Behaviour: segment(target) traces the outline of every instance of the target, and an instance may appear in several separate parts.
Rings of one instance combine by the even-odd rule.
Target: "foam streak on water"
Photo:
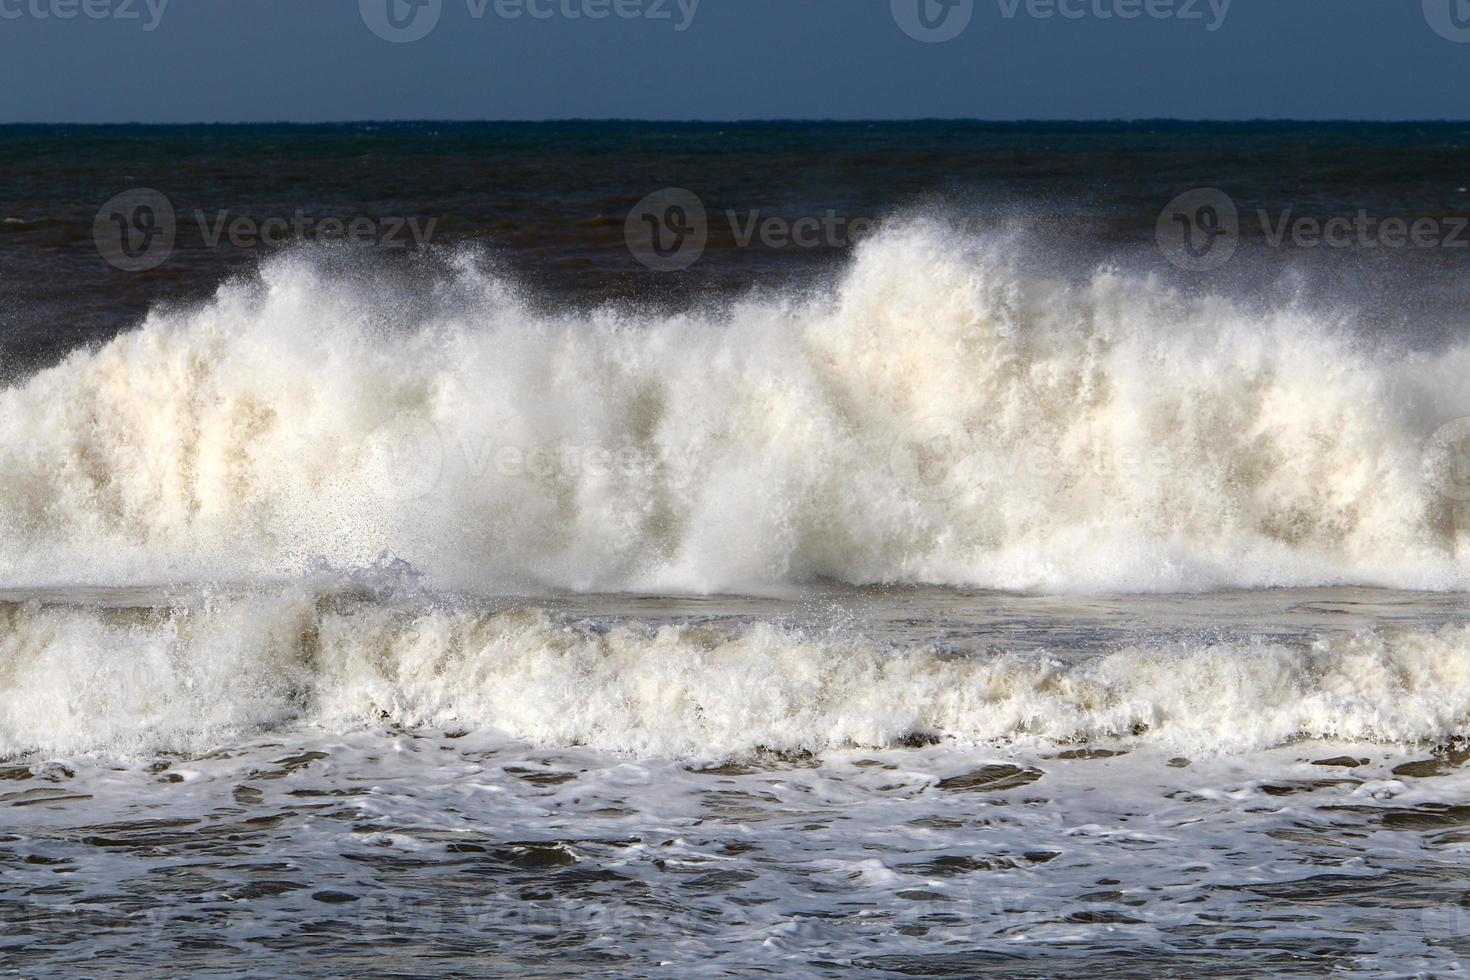
[[[41,601],[0,604],[0,754],[107,752],[131,757],[161,751],[205,752],[239,737],[300,722],[345,731],[386,719],[411,728],[460,726],[544,746],[582,745],[607,751],[713,760],[760,751],[807,753],[932,741],[970,745],[1139,742],[1182,753],[1215,755],[1271,748],[1301,737],[1432,743],[1458,736],[1470,711],[1470,628],[1421,600],[1422,620],[1411,625],[1247,633],[1217,617],[1208,631],[1172,627],[1145,632],[1071,619],[1042,619],[1007,643],[972,616],[874,628],[859,620],[813,621],[801,604],[757,603],[762,615],[615,617],[531,606],[409,605],[291,589],[249,595],[182,597],[167,606],[107,608]]]

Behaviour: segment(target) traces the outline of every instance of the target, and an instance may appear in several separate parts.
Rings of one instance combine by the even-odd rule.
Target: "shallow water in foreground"
[[[14,746],[21,704],[71,704],[81,728],[65,735],[66,715],[0,764],[0,957],[19,974],[283,974],[724,976],[754,972],[1010,976],[1355,972],[1382,976],[1455,973],[1470,954],[1470,908],[1463,870],[1470,845],[1470,767],[1448,728],[1418,744],[1373,742],[1370,733],[1429,724],[1420,706],[1436,703],[1451,727],[1465,719],[1465,597],[1334,589],[1137,598],[1035,598],[927,589],[860,591],[832,588],[795,599],[587,597],[492,601],[337,593],[211,595],[143,590],[10,595],[2,734]],[[236,632],[232,651],[252,647],[247,616],[272,606],[311,611],[310,668],[278,692],[256,676],[246,711],[187,660],[220,652],[192,634]],[[172,692],[151,708],[152,732],[104,724],[96,679],[123,691],[103,660],[127,652],[135,681]],[[1282,694],[1234,685],[1218,666],[1227,656],[1263,656],[1282,666]],[[1354,737],[1297,739],[1254,749],[1285,718],[1319,719],[1335,712]],[[761,687],[757,673],[720,673],[747,653],[793,674],[809,663],[818,688]],[[1053,669],[1002,685],[980,663],[1042,655]],[[660,658],[667,688],[624,684],[599,702],[594,687],[640,673],[639,655]],[[24,684],[67,655],[69,684],[61,693]],[[409,670],[405,665],[448,636],[459,651]],[[373,616],[371,656],[343,637]],[[916,703],[949,705],[904,736]],[[1147,714],[1154,724],[1106,735],[1107,724]],[[1164,696],[1168,675],[1206,700]],[[1005,735],[981,726],[1019,717],[1025,724]],[[836,744],[843,733],[873,731],[870,744]],[[728,682],[748,685],[724,703],[711,694]],[[282,660],[231,663],[242,675]],[[83,635],[93,662],[65,650]],[[434,615],[468,617],[436,633]],[[1123,669],[1159,671],[1129,684]],[[844,657],[871,669],[842,673]],[[1382,689],[1364,663],[1385,668]]]

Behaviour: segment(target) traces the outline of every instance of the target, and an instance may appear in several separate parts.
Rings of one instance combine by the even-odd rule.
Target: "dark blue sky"
[[[0,0],[0,122],[240,121],[389,119],[698,118],[1183,118],[1462,119],[1470,114],[1470,0],[829,0],[697,0],[635,0],[411,0],[301,0]],[[420,40],[389,43],[367,26],[402,39],[431,27]],[[936,39],[964,28],[950,40],[923,44],[902,28]]]

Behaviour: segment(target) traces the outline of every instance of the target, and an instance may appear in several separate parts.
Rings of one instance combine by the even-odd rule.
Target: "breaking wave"
[[[375,724],[493,730],[534,744],[714,759],[761,749],[794,752],[943,740],[969,744],[1147,741],[1189,753],[1218,754],[1266,749],[1299,737],[1412,743],[1461,735],[1470,712],[1470,627],[1403,628],[1320,635],[1295,642],[1236,640],[1125,645],[1084,659],[1037,651],[960,652],[928,644],[883,643],[850,631],[801,629],[765,622],[712,626],[576,619],[532,607],[493,612],[439,608],[404,609],[364,599],[291,591],[139,609],[25,603],[0,606],[0,756],[33,751],[131,753],[206,750],[232,737],[301,722],[337,731]]]
[[[287,579],[315,568],[362,568],[387,552],[411,564],[436,588],[709,591],[760,590],[813,580],[958,584],[1019,590],[1148,591],[1348,583],[1431,589],[1466,588],[1470,570],[1470,346],[1398,354],[1364,339],[1372,330],[1289,308],[1263,312],[1223,297],[1186,297],[1149,281],[1103,270],[1079,282],[1031,274],[998,243],[916,220],[869,239],[829,291],[758,297],[680,316],[613,308],[582,314],[540,312],[472,257],[412,291],[332,271],[310,251],[279,256],[195,309],[154,311],[139,328],[0,391],[0,562],[11,585]]]

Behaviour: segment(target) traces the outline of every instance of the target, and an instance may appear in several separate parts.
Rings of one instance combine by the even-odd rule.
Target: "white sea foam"
[[[1455,597],[1339,590],[1121,599],[976,595],[949,589],[803,589],[800,602],[612,597],[470,598],[449,591],[549,585],[612,590],[767,590],[818,578],[1065,591],[1148,591],[1351,581],[1449,590],[1470,584],[1470,472],[1464,465],[1470,347],[1407,355],[1363,342],[1373,329],[1294,309],[1262,313],[1225,298],[1188,299],[1112,272],[1064,283],[1019,267],[997,244],[918,223],[871,239],[830,294],[762,298],[686,316],[539,314],[475,262],[414,288],[337,273],[319,252],[281,256],[195,310],[155,313],[137,330],[0,392],[0,587],[61,584],[0,605],[0,758],[6,758],[10,916],[30,954],[123,965],[232,947],[268,973],[286,956],[336,975],[435,947],[541,964],[548,939],[690,974],[811,969],[813,948],[867,969],[986,969],[1056,953],[1080,969],[1215,968],[1234,949],[1243,973],[1285,963],[1398,975],[1453,972],[1463,931],[1453,829],[1467,774],[1456,751],[1429,760],[1423,744],[1470,733],[1470,632]],[[763,750],[820,753],[821,761],[762,756],[753,773],[697,765]],[[1129,750],[1116,758],[1058,752],[1078,744]],[[225,587],[129,588],[192,579]]]
[[[791,751],[890,746],[917,736],[967,745],[1139,740],[1183,752],[1212,754],[1264,749],[1298,737],[1406,742],[1459,735],[1470,716],[1470,627],[1400,628],[1311,636],[1298,643],[1237,640],[1126,644],[1086,657],[1004,649],[958,654],[927,642],[887,643],[855,630],[797,628],[760,621],[708,626],[572,619],[533,608],[494,613],[435,608],[399,609],[367,600],[321,599],[293,591],[144,610],[20,604],[0,608],[0,753],[202,750],[251,732],[302,721],[339,732],[388,720],[408,726],[485,730],[544,746],[575,746],[658,756],[718,758],[760,749]]]
[[[535,583],[583,589],[756,590],[807,579],[963,583],[1012,589],[1149,591],[1345,582],[1446,589],[1470,584],[1470,481],[1460,459],[1426,468],[1424,447],[1435,430],[1470,413],[1470,345],[1414,356],[1370,350],[1353,330],[1292,310],[1253,314],[1224,299],[1186,299],[1149,283],[1102,271],[1080,284],[1027,275],[994,244],[917,222],[870,239],[829,294],[748,300],[709,314],[658,317],[611,309],[583,316],[536,314],[470,259],[413,298],[327,270],[311,252],[277,258],[195,310],[152,313],[141,327],[0,392],[0,561],[11,584],[247,579],[293,575],[315,566],[362,567],[391,550],[443,588]]]

